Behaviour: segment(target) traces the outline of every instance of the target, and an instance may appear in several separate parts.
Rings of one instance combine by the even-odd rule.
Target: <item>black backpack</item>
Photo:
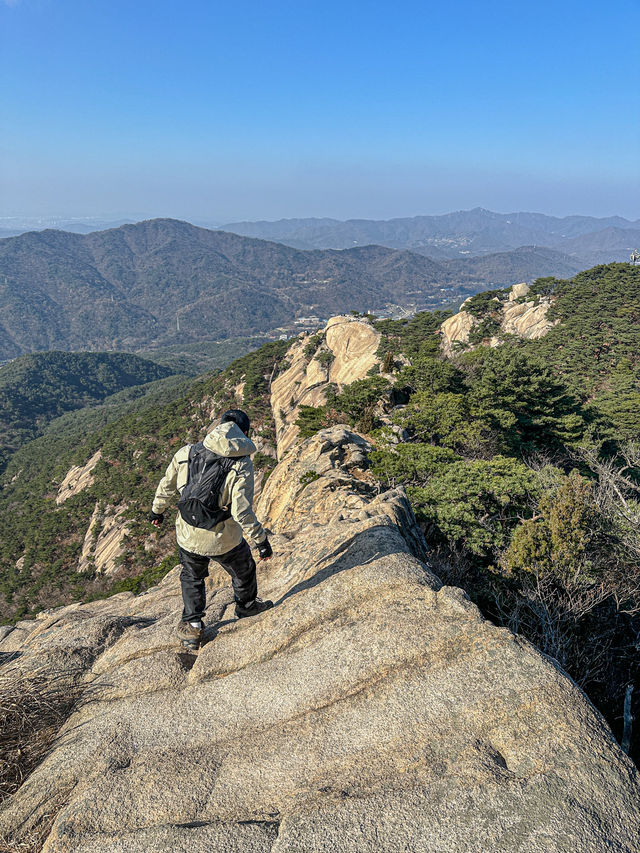
[[[219,500],[226,478],[236,459],[220,456],[207,449],[201,441],[191,446],[189,453],[187,482],[182,491],[178,506],[182,518],[191,526],[209,530],[232,516],[229,508],[219,509]]]

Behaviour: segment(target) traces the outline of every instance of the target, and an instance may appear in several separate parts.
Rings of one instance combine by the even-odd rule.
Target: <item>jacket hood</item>
[[[255,453],[257,449],[253,442],[241,431],[238,425],[233,422],[227,422],[217,426],[204,438],[203,443],[206,448],[219,455],[225,457],[238,457],[247,456]]]

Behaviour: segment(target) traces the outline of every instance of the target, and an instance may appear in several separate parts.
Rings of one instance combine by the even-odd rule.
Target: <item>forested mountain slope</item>
[[[524,281],[532,281],[545,273],[539,273],[541,268],[554,269],[553,275],[560,277],[571,276],[584,266],[579,260],[549,248],[527,245],[508,252],[492,253],[469,258],[444,260],[440,262],[454,279],[462,285],[482,281],[491,286],[501,284],[508,285]]]
[[[98,402],[126,388],[153,382],[171,375],[174,371],[135,355],[124,353],[81,353],[50,352],[26,355],[0,367],[0,468],[4,465],[10,453],[40,433],[45,425],[65,412]]]
[[[521,294],[513,301],[508,290],[491,291],[475,295],[465,302],[460,313],[446,322],[443,332],[449,327],[463,329],[455,342],[443,340],[445,350],[455,349],[459,353],[483,343],[516,345],[513,334],[522,319],[534,324],[531,333],[523,332],[524,337],[534,337],[526,345],[527,352],[550,365],[576,398],[602,414],[601,432],[619,439],[638,439],[640,430],[640,295],[638,289],[639,269],[628,264],[613,264],[584,271],[567,281],[550,278],[538,279],[530,289],[520,285]]]
[[[483,265],[456,261],[451,269],[420,254],[375,246],[356,247],[347,251],[299,251],[283,245],[200,228],[173,220],[153,220],[85,235],[48,230],[0,240],[0,358],[10,358],[28,351],[55,349],[140,349],[144,347],[256,335],[292,322],[297,317],[310,315],[326,318],[335,313],[384,309],[391,305],[423,309],[449,304],[489,285],[504,285],[543,275],[568,275],[581,267],[560,253],[516,253],[513,258],[483,259]]]
[[[366,361],[367,372],[352,382],[335,367],[345,348],[326,330],[294,341],[271,343],[235,362],[222,373],[196,381],[176,398],[145,407],[79,438],[52,429],[14,454],[4,476],[0,510],[3,609],[10,621],[52,604],[123,589],[141,590],[163,575],[176,558],[170,529],[157,536],[145,520],[153,490],[174,448],[197,438],[230,402],[248,408],[255,425],[260,452],[254,462],[265,477],[275,464],[276,426],[296,421],[300,438],[343,422],[365,434],[372,445],[367,463],[373,476],[385,486],[404,485],[429,545],[432,566],[443,578],[462,585],[490,618],[525,635],[564,666],[605,713],[620,738],[626,685],[638,683],[637,641],[640,635],[640,527],[638,429],[640,386],[639,306],[640,270],[621,263],[582,272],[572,280],[538,280],[524,299],[548,299],[556,325],[537,341],[506,334],[498,347],[481,346],[484,337],[444,359],[440,346],[443,315],[426,312],[406,321],[344,321],[363,327],[367,341],[379,336],[377,358]],[[118,514],[122,524],[122,551],[110,576],[91,566],[103,520]],[[84,488],[57,505],[58,490],[72,465],[83,466],[94,460]],[[496,293],[474,296],[471,306],[483,323],[491,319]],[[312,483],[316,474],[310,469],[304,482]]]
[[[174,550],[171,535],[148,540],[147,506],[160,471],[165,467],[174,445],[196,439],[211,421],[219,407],[239,402],[248,409],[265,441],[273,440],[273,424],[269,406],[267,377],[284,361],[288,342],[274,342],[238,360],[224,372],[180,384],[178,393],[161,389],[146,402],[124,404],[125,413],[114,420],[107,414],[105,426],[101,409],[79,411],[79,430],[71,413],[49,425],[41,436],[13,453],[2,479],[0,531],[0,584],[4,598],[0,606],[4,616],[21,615],[46,605],[61,603],[86,594],[103,592],[114,583],[94,569],[78,572],[80,558],[85,542],[95,545],[90,520],[98,505],[102,519],[113,516],[116,508],[126,508],[123,520],[130,531],[116,577],[140,576],[156,571],[159,563]],[[64,479],[73,466],[81,467],[99,452],[91,474],[89,487],[75,493],[66,489],[63,503],[55,502]],[[245,394],[238,399],[234,389],[243,380]],[[143,581],[135,580],[134,585],[138,589]]]

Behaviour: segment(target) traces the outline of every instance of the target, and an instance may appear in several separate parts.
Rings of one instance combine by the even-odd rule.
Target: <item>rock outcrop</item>
[[[84,465],[71,467],[60,486],[56,498],[56,504],[60,505],[73,495],[77,494],[92,485],[94,481],[93,471],[102,456],[101,450],[98,450]]]
[[[454,354],[456,348],[455,345],[460,344],[466,345],[469,339],[469,335],[477,321],[470,313],[461,308],[460,311],[443,322],[440,329],[442,338],[441,345],[444,354],[449,357]]]
[[[534,339],[544,336],[558,321],[553,322],[547,319],[547,314],[552,302],[549,298],[521,301],[528,295],[530,288],[526,283],[515,284],[511,289],[507,300],[502,306],[503,318],[501,322],[502,329],[505,333],[514,334],[527,339]]]
[[[78,566],[78,571],[84,571],[93,567],[96,571],[108,575],[113,575],[117,570],[117,558],[124,553],[125,545],[125,537],[130,533],[130,529],[126,521],[123,517],[126,510],[126,505],[116,507],[108,506],[101,511],[99,503],[96,503],[85,537]]]
[[[60,689],[80,689],[79,700],[47,756],[0,809],[0,831],[16,845],[38,828],[46,834],[45,853],[139,853],[145,851],[252,853],[401,853],[590,853],[636,851],[640,830],[640,791],[634,766],[620,750],[602,717],[558,666],[515,635],[486,622],[460,589],[443,586],[425,562],[425,546],[402,489],[382,492],[366,469],[367,442],[342,426],[319,432],[284,457],[265,485],[259,509],[273,529],[274,559],[259,566],[261,595],[274,598],[275,608],[253,619],[234,621],[227,576],[212,570],[205,642],[197,657],[184,654],[173,635],[181,604],[177,569],[144,595],[121,594],[108,600],[61,608],[15,626],[0,643],[6,677],[50,676]]]
[[[526,283],[520,283],[512,286],[506,299],[495,298],[496,310],[499,314],[500,331],[505,334],[514,334],[527,339],[534,339],[544,336],[559,320],[551,321],[547,316],[551,303],[549,298],[525,300],[530,288]],[[480,322],[479,318],[464,310],[464,305],[470,300],[465,300],[458,313],[444,321],[441,327],[441,349],[446,356],[452,356],[460,345],[467,346],[471,332]],[[492,346],[497,346],[503,341],[499,334],[491,337],[488,342]]]
[[[360,321],[350,317],[338,316],[330,319],[327,324],[325,332],[326,344],[335,357],[329,369],[329,381],[334,382],[340,386],[365,377],[370,369],[378,362],[376,354],[381,336],[369,323]]]
[[[369,371],[378,361],[377,357],[380,335],[370,324],[348,316],[338,316],[330,319],[320,334],[323,340],[322,344],[318,341],[316,354],[310,356],[304,353],[310,341],[310,336],[304,336],[291,347],[287,355],[291,366],[273,381],[271,389],[271,404],[276,426],[278,453],[279,460],[295,442],[299,431],[295,423],[301,405],[320,406],[326,402],[326,390],[329,382],[341,386],[366,377]],[[317,358],[321,351],[329,356],[322,361]]]

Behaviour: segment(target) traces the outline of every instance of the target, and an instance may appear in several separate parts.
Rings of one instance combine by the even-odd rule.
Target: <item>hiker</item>
[[[203,619],[206,601],[205,581],[210,560],[214,558],[231,577],[234,592],[236,618],[252,617],[274,606],[272,601],[263,601],[257,597],[256,564],[245,536],[256,544],[261,560],[268,560],[273,554],[266,532],[253,512],[254,470],[250,455],[257,451],[249,436],[250,420],[246,413],[238,409],[230,409],[223,414],[219,424],[201,442],[180,448],[174,456],[157,488],[149,517],[152,524],[159,528],[164,520],[164,511],[176,493],[180,493],[176,523],[176,533],[182,570],[180,577],[184,607],[177,633],[185,646],[195,649],[199,648],[204,628]]]

